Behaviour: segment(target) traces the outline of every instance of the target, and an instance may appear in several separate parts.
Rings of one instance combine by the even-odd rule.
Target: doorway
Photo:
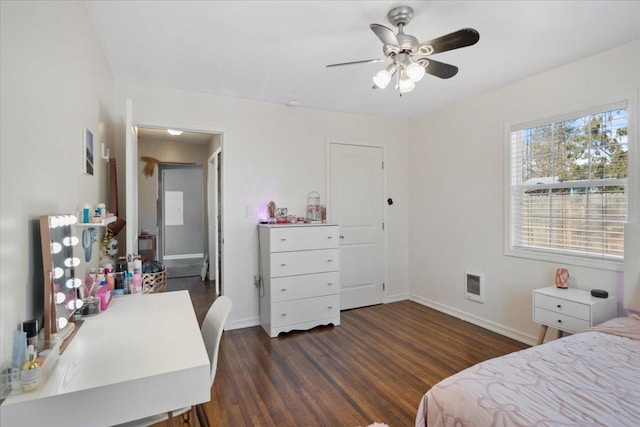
[[[158,207],[157,211],[158,219],[158,260],[168,268],[171,278],[197,276],[201,274],[205,253],[204,231],[205,227],[204,216],[204,208],[203,167],[196,165],[181,165],[161,163],[158,166]]]
[[[201,254],[196,273],[198,281],[208,279],[216,282],[214,287],[222,289],[223,276],[221,272],[218,277],[210,276],[205,261],[210,256],[213,249],[211,242],[218,227],[210,220],[208,213],[213,203],[213,189],[207,160],[216,151],[222,152],[222,134],[212,130],[183,130],[181,134],[174,136],[169,134],[167,128],[155,125],[138,125],[133,145],[135,145],[135,170],[132,175],[138,179],[126,180],[127,192],[131,191],[137,197],[130,203],[135,203],[134,208],[135,216],[133,253],[139,253],[139,235],[144,233],[157,235],[158,257],[166,264],[176,264],[184,261],[170,258],[175,254],[166,252],[166,239],[168,232],[161,222],[163,217],[161,210],[164,191],[160,191],[159,179],[168,170],[179,169],[184,166],[199,166],[201,175],[201,194],[199,202],[203,207],[203,226],[200,233],[202,244],[200,251],[190,250],[182,254]],[[217,202],[221,224],[222,223],[223,199],[222,194]],[[169,277],[176,277],[177,270],[169,267]],[[145,176],[144,168],[151,169],[151,176]],[[131,151],[127,150],[127,160],[130,156]],[[150,168],[148,161],[143,159],[152,159]],[[188,275],[195,274],[193,269]],[[220,178],[220,190],[223,184]],[[224,251],[220,246],[219,253]],[[183,205],[187,202],[183,198]]]

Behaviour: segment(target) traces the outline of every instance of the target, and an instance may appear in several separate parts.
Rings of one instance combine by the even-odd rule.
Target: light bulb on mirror
[[[55,295],[55,303],[57,304],[61,304],[65,302],[66,296],[63,292],[57,292]]]
[[[51,248],[51,252],[54,254],[56,254],[60,253],[62,249],[62,245],[60,243],[56,242],[52,242]]]
[[[63,317],[59,317],[57,320],[57,325],[59,330],[63,329],[68,325],[68,321],[67,319]]]
[[[72,311],[82,307],[83,303],[84,302],[80,299],[72,299],[74,300],[70,300],[67,304],[67,308]]]
[[[65,286],[70,289],[75,289],[79,288],[82,284],[82,282],[80,279],[76,278],[71,278],[66,281]]]
[[[70,237],[65,237],[63,240],[63,244],[68,247],[71,246],[76,246],[79,242],[79,241],[78,237],[74,236],[68,236]]]
[[[78,257],[74,257],[72,258],[67,258],[64,260],[64,264],[65,266],[70,268],[72,267],[76,267],[80,264],[80,260]]]
[[[49,218],[49,227],[52,229],[54,229],[60,226],[60,222],[57,216],[52,216],[50,217]]]
[[[60,267],[55,267],[53,273],[55,279],[58,279],[64,276],[64,270]]]

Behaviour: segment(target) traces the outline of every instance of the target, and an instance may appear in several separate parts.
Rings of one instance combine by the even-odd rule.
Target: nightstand
[[[558,329],[559,335],[563,331],[573,333],[577,333],[617,316],[617,297],[600,298],[592,297],[589,291],[571,288],[567,289],[561,289],[554,286],[533,290],[533,321],[541,324],[537,344],[542,344],[549,326]]]

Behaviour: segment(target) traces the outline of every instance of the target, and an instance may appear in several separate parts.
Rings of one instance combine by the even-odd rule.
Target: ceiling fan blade
[[[453,77],[458,73],[458,67],[430,59],[425,58],[421,58],[416,61],[425,68],[425,72],[427,73],[443,79],[447,79]]]
[[[395,50],[398,50],[399,43],[394,32],[389,28],[385,26],[378,24],[370,24],[370,28],[383,43],[386,46],[390,46],[395,48]]]
[[[374,59],[364,60],[349,62],[332,64],[326,65],[327,68],[340,66],[351,65],[367,63],[371,63],[380,62],[386,61],[386,58],[382,59]]]
[[[464,47],[470,46],[478,42],[479,38],[479,34],[475,29],[469,28],[465,28],[458,31],[440,37],[432,40],[426,41],[420,44],[418,50],[418,54],[425,55],[430,55]]]

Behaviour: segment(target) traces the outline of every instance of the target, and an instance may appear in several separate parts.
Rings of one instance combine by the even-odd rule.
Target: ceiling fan
[[[370,24],[370,28],[383,43],[383,49],[384,59],[372,59],[326,65],[332,67],[385,61],[390,59],[391,63],[373,77],[373,88],[385,89],[395,74],[397,81],[396,87],[401,95],[412,91],[415,87],[415,83],[421,80],[425,73],[444,79],[450,78],[457,74],[458,68],[452,65],[433,60],[430,56],[439,53],[473,45],[479,41],[479,34],[475,29],[465,28],[438,38],[419,43],[416,37],[404,33],[404,28],[413,18],[413,9],[408,6],[399,6],[390,10],[387,16],[390,23],[399,29],[397,34],[386,26],[378,24]]]

